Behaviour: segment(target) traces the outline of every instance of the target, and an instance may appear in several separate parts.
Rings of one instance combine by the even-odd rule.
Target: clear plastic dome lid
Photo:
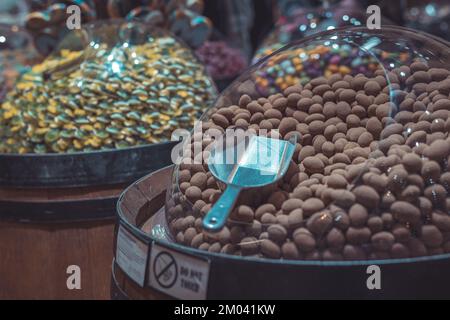
[[[308,7],[296,6],[292,4],[293,8],[289,8],[287,15],[282,15],[278,20],[275,27],[256,51],[253,61],[255,63],[264,57],[271,54],[289,43],[320,32],[334,29],[345,26],[360,26],[364,25],[367,18],[365,11],[360,2],[353,0],[345,0],[337,2],[335,1],[323,1],[324,3],[317,7]],[[383,17],[383,25],[386,22]]]
[[[91,24],[82,29],[71,32],[51,55],[24,75],[13,91],[8,94],[0,109],[0,153],[33,153],[76,152],[120,148],[170,141],[172,131],[178,128],[191,129],[194,123],[216,96],[215,87],[192,51],[167,32],[136,22],[126,22],[117,20]]]
[[[42,58],[34,49],[30,35],[23,29],[15,25],[6,25],[0,24],[0,103],[4,99],[7,93],[13,88],[16,81],[21,75],[30,70],[31,66],[41,60]]]
[[[161,227],[157,221],[154,236],[163,235],[168,240],[209,252],[263,258],[297,260],[363,260],[408,258],[450,253],[450,63],[450,48],[448,44],[427,34],[399,27],[384,27],[380,31],[363,28],[346,28],[329,31],[290,44],[252,67],[226,90],[204,116],[185,143],[167,196],[165,218],[168,232],[161,232]],[[219,141],[230,141],[227,148],[235,151],[240,142],[237,131],[259,136],[271,142],[282,139],[289,144],[296,139],[294,154],[281,161],[289,161],[288,169],[266,186],[245,188],[236,192],[235,178],[219,179],[211,169],[217,158],[210,155],[224,149]],[[302,54],[317,49],[353,52],[354,57],[346,61],[346,68],[330,69],[327,65],[317,64],[310,79],[304,79],[300,76],[312,53]],[[240,156],[231,155],[230,172],[237,175],[241,165],[268,150],[250,148]],[[290,71],[292,82],[261,82],[269,68],[277,68],[279,76],[286,72],[294,59],[298,67]],[[213,209],[227,219],[224,227],[214,232],[204,222]],[[250,185],[263,169],[258,163],[257,172],[246,177]],[[269,152],[269,163],[279,163],[279,153]],[[360,63],[372,66],[363,70],[354,61],[359,58]]]

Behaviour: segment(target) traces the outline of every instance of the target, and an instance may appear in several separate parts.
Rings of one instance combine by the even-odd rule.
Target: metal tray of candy
[[[9,215],[18,217],[46,219],[50,216],[86,216],[88,211],[111,217],[114,213],[114,204],[123,188],[142,176],[171,163],[171,150],[175,143],[171,141],[171,133],[180,128],[189,129],[202,110],[216,94],[216,88],[191,51],[171,34],[161,29],[150,27],[138,21],[113,20],[96,22],[68,34],[61,42],[56,50],[43,61],[21,76],[20,80],[2,102],[0,110],[0,207],[0,216]]]
[[[116,230],[116,263],[115,267],[126,273],[117,262],[120,249],[117,233],[125,234],[136,243],[140,243],[146,255],[142,281],[140,285],[128,275],[128,279],[120,289],[131,298],[151,298],[160,296],[182,298],[187,296],[180,289],[173,291],[181,277],[182,272],[174,272],[178,277],[172,287],[165,285],[164,281],[170,281],[170,275],[157,283],[152,275],[158,267],[155,261],[155,253],[167,252],[174,257],[175,265],[193,265],[207,273],[206,278],[197,282],[203,290],[201,294],[188,297],[211,299],[387,299],[447,298],[450,296],[450,253],[425,257],[402,259],[351,261],[311,261],[277,260],[261,258],[243,257],[213,253],[187,247],[162,239],[157,232],[146,230],[145,223],[151,219],[156,219],[164,210],[166,188],[170,183],[172,167],[167,167],[151,174],[132,185],[121,195],[117,207],[119,221]]]
[[[194,120],[202,113],[202,109],[216,94],[216,89],[190,50],[173,35],[159,28],[151,28],[138,21],[111,20],[93,23],[70,33],[63,39],[54,52],[24,75],[0,105],[0,135],[3,139],[0,144],[0,186],[9,187],[39,188],[60,187],[64,188],[129,183],[146,174],[170,163],[170,153],[174,143],[170,141],[171,132],[179,128],[191,128]]]
[[[0,186],[11,187],[77,187],[97,185],[105,185],[131,182],[148,173],[163,167],[171,163],[171,149],[177,142],[165,142],[156,144],[139,146],[120,149],[88,152],[80,152],[64,154],[0,154]]]
[[[176,142],[165,142],[163,143],[113,150],[66,154],[30,154],[20,155],[0,154],[0,218],[4,220],[23,221],[68,221],[105,218],[111,218],[114,214],[114,207],[120,193],[126,185],[142,176],[165,166],[171,163],[171,151]]]

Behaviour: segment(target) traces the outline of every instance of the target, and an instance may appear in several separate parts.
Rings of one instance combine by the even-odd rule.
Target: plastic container
[[[294,42],[253,66],[227,89],[203,116],[184,146],[184,153],[179,149],[181,162],[170,173],[168,168],[141,179],[124,193],[118,203],[119,224],[117,236],[114,273],[116,284],[129,298],[147,298],[164,297],[208,299],[341,298],[397,298],[444,297],[450,294],[447,282],[450,258],[449,136],[449,45],[430,35],[408,29],[386,26],[380,31],[371,31],[364,28],[346,28],[329,31]],[[208,150],[226,130],[238,128],[285,139],[300,133],[296,151],[288,171],[279,183],[242,192],[224,228],[218,233],[204,232],[201,221],[226,187],[210,175],[206,162]],[[327,74],[325,69],[311,81],[291,83],[287,88],[258,85],[258,80],[268,67],[279,66],[278,60],[305,59],[296,52],[312,46],[331,47],[350,47],[377,67],[363,74],[348,72]],[[127,268],[127,238],[139,248],[139,270]],[[159,264],[158,255],[171,256],[176,263],[165,269]],[[380,291],[376,280],[378,275],[383,279]]]
[[[7,153],[61,153],[120,148],[169,141],[171,133],[175,128],[189,128],[203,111],[202,107],[214,98],[215,89],[192,53],[169,34],[161,30],[149,28],[138,22],[108,21],[89,25],[84,29],[72,32],[61,44],[57,50],[41,64],[34,66],[32,70],[24,76],[2,106],[3,144],[0,151]],[[41,115],[43,122],[27,126],[27,122],[37,121]],[[28,108],[36,108],[35,113],[25,114]],[[29,98],[41,95],[40,99]],[[44,111],[50,114],[43,116]],[[13,141],[7,142],[10,137]]]
[[[274,29],[266,38],[257,50],[253,58],[254,63],[258,61],[265,56],[269,55],[279,49],[293,41],[299,40],[303,38],[323,31],[330,30],[345,26],[364,26],[367,18],[365,10],[358,1],[350,0],[342,1],[325,1],[319,6],[302,7],[292,4],[293,8],[289,8],[287,15],[283,15],[278,18]],[[383,25],[388,23],[383,17]]]
[[[0,250],[5,257],[0,265],[1,274],[6,280],[2,284],[1,297],[7,299],[45,299],[66,298],[107,299],[108,295],[115,207],[118,197],[125,186],[146,174],[171,164],[171,131],[181,127],[190,128],[215,96],[215,86],[190,50],[165,31],[149,27],[138,22],[108,21],[87,26],[68,35],[54,54],[22,75],[15,87],[7,95],[0,108],[0,229],[2,229]],[[75,262],[83,271],[86,282],[81,290],[67,290],[64,271]],[[7,36],[13,41],[20,38]]]
[[[347,299],[391,299],[446,298],[450,293],[447,281],[450,264],[449,254],[405,259],[334,261],[270,259],[248,256],[244,257],[195,249],[172,241],[168,241],[164,215],[164,205],[167,191],[166,186],[170,184],[173,165],[146,176],[131,186],[122,194],[117,207],[118,216],[114,242],[114,257],[111,280],[111,299],[129,299],[136,300],[149,299],[153,300],[166,299]],[[161,261],[156,258],[159,253],[166,262],[157,266]],[[182,286],[182,283],[195,284],[192,286]],[[133,250],[127,245],[134,243]],[[169,267],[161,273],[163,266]],[[174,260],[167,260],[169,254]],[[154,281],[157,274],[160,281]],[[197,275],[193,279],[188,275]],[[168,266],[171,261],[176,263]]]
[[[170,34],[162,30],[148,27],[139,22],[129,22],[115,20],[95,23],[70,33],[61,43],[56,51],[42,62],[25,72],[5,98],[0,108],[0,188],[5,191],[0,198],[4,208],[8,208],[3,215],[34,217],[64,219],[68,205],[57,196],[47,199],[48,193],[59,189],[80,187],[113,190],[108,196],[107,215],[112,215],[114,202],[118,195],[117,186],[123,186],[152,171],[171,164],[171,149],[175,143],[171,141],[172,131],[179,128],[191,128],[204,109],[216,96],[215,86],[191,51]],[[20,199],[9,191],[13,188],[22,192]],[[77,208],[69,216],[77,215]],[[36,190],[42,191],[36,197]]]
[[[22,28],[16,25],[12,25],[0,24],[0,102],[3,100],[8,92],[13,89],[16,81],[21,75],[30,70],[32,65],[42,60],[42,57],[33,49],[31,36]]]
[[[181,163],[175,170],[166,203],[169,240],[205,251],[266,259],[301,260],[359,260],[400,259],[449,254],[450,199],[449,194],[449,121],[450,104],[448,97],[450,51],[447,43],[432,36],[404,28],[385,27],[380,31],[371,31],[364,28],[346,28],[329,31],[290,44],[252,67],[225,91],[203,117],[201,122],[186,143]],[[282,137],[286,139],[299,132],[301,136],[288,172],[279,183],[258,189],[249,189],[242,193],[226,227],[221,232],[213,234],[202,231],[202,219],[226,187],[212,176],[205,161],[209,149],[226,130],[239,128],[274,138]],[[313,81],[299,79],[298,74],[303,72],[302,67],[295,70],[288,84],[264,82],[268,69],[278,68],[279,73],[286,72],[285,62],[299,61],[297,66],[302,66],[316,55],[309,50],[348,50],[371,66],[361,73],[360,65],[352,65],[354,58],[344,70],[318,65]]]

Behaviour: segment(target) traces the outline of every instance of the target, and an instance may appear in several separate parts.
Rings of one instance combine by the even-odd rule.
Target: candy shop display
[[[173,130],[180,128],[189,129],[215,97],[215,88],[205,71],[191,51],[166,32],[135,22],[111,21],[89,25],[83,29],[69,34],[58,49],[41,63],[34,65],[32,69],[24,74],[13,90],[8,93],[0,108],[0,153],[54,153],[88,151],[118,148],[169,141]]]
[[[320,33],[315,37],[293,43],[252,67],[226,90],[205,114],[190,138],[186,140],[173,176],[165,206],[166,231],[161,233],[161,224],[154,225],[153,232],[163,239],[211,253],[272,259],[305,260],[355,260],[398,259],[442,255],[450,251],[450,46],[427,35],[405,28],[385,27],[380,31],[354,27]],[[242,190],[224,227],[217,232],[204,229],[204,218],[232,185],[217,180],[210,170],[211,155],[220,140],[236,144],[237,131],[266,137],[272,140],[281,139],[295,143],[295,150],[288,168],[279,181],[264,187]],[[318,64],[315,73],[300,81],[294,80],[285,87],[270,83],[261,89],[260,75],[295,56],[301,64],[305,58],[298,52],[307,52],[310,46],[339,55],[351,51],[355,56],[370,60],[371,68],[362,70],[359,65],[348,64],[345,72]],[[245,163],[259,152],[255,153],[234,161]],[[293,72],[294,79],[300,79],[303,69],[299,68]]]

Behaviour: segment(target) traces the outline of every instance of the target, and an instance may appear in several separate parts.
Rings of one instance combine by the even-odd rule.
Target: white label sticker
[[[116,261],[118,264],[127,275],[142,287],[145,285],[145,274],[148,257],[148,245],[138,239],[121,225],[120,225],[117,238]]]
[[[209,261],[183,254],[163,247],[157,244],[153,244],[151,251],[149,268],[150,272],[149,282],[150,286],[176,298],[194,300],[206,299],[210,268]]]

